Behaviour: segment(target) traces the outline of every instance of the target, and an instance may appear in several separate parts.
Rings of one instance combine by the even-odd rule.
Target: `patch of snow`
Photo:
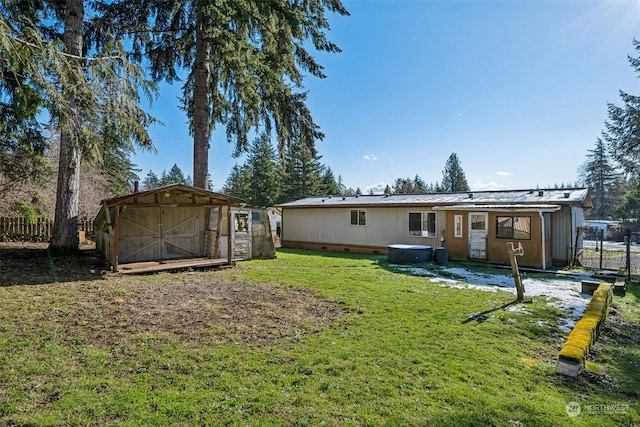
[[[517,305],[512,305],[506,308],[505,311],[506,311],[523,314],[531,314],[531,311],[526,308],[525,305],[519,304]]]
[[[574,275],[566,278],[523,278],[523,284],[525,291],[525,296],[530,297],[540,296],[545,297],[549,300],[548,304],[558,308],[568,315],[559,326],[562,331],[569,332],[584,314],[591,297],[585,294],[581,294],[581,280],[589,276],[581,275]],[[460,268],[446,268],[441,271],[456,277],[456,279],[439,277],[433,277],[428,281],[444,286],[465,289],[471,289],[494,292],[498,290],[510,292],[516,297],[515,280],[511,275],[507,275],[473,272]],[[401,266],[397,266],[398,270],[419,276],[436,276],[436,273],[422,268]],[[518,305],[507,308],[508,311],[527,313],[526,308]]]

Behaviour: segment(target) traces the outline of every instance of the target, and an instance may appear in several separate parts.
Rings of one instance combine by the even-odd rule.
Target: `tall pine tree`
[[[619,106],[612,103],[608,104],[608,118],[605,123],[605,129],[604,138],[610,144],[611,150],[615,158],[628,174],[635,177],[640,176],[640,96],[632,95],[620,90],[620,95],[623,105]],[[629,61],[636,72],[640,75],[640,57],[635,58],[630,56]],[[635,49],[640,53],[640,41],[634,39],[633,44]]]
[[[272,146],[269,138],[265,133],[255,140],[251,147],[247,160],[251,176],[251,196],[246,202],[252,205],[269,207],[278,202],[280,196],[281,180],[280,169],[277,162],[277,156]]]
[[[276,133],[278,140],[278,150],[282,158],[292,141],[302,140],[315,155],[315,141],[324,138],[306,105],[306,92],[302,90],[305,74],[324,79],[323,69],[308,51],[311,46],[318,51],[339,52],[339,48],[325,37],[328,27],[327,12],[349,15],[340,0],[276,1],[253,0],[241,1],[175,0],[102,0],[96,7],[105,12],[106,19],[94,22],[94,37],[100,40],[103,29],[116,27],[123,34],[130,35],[135,57],[148,60],[153,78],[174,82],[186,73],[182,103],[189,119],[194,140],[194,165],[193,180],[196,187],[207,188],[210,139],[216,124],[226,127],[227,140],[233,144],[237,155],[249,148],[248,133],[261,127],[267,134]]]
[[[283,187],[282,201],[286,202],[322,194],[322,171],[323,167],[318,156],[307,146],[305,142],[300,140],[295,142],[290,146],[285,159],[285,173]]]
[[[223,188],[224,193],[236,197],[243,199],[248,203],[252,196],[251,181],[251,173],[249,165],[239,165],[237,164],[233,166],[230,174],[227,179]]]
[[[590,213],[590,217],[597,219],[610,219],[614,218],[616,211],[622,203],[624,198],[624,181],[622,175],[615,167],[605,144],[601,138],[597,138],[594,149],[588,150],[587,161],[583,164],[579,173],[584,183],[589,189],[590,196],[593,201],[594,206]]]
[[[469,186],[466,179],[465,174],[456,153],[452,153],[446,163],[443,172],[443,178],[438,189],[442,192],[458,192],[469,191]]]

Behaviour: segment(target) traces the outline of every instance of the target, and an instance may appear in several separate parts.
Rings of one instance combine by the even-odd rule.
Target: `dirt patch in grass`
[[[46,253],[46,249],[29,246],[8,247],[4,245],[1,258],[3,284],[18,285],[23,292],[15,292],[16,298],[9,298],[0,291],[0,330],[10,327],[16,332],[21,331],[27,334],[34,325],[42,325],[49,330],[56,341],[64,341],[72,344],[117,345],[140,340],[162,341],[168,338],[175,338],[187,341],[215,340],[243,344],[269,343],[287,337],[296,337],[325,328],[344,313],[337,303],[318,297],[310,291],[291,287],[233,281],[233,270],[181,273],[165,273],[152,276],[132,277],[111,274],[100,268],[101,261],[91,251],[75,256],[51,259]],[[64,271],[53,275],[52,269]]]
[[[337,304],[317,297],[305,290],[249,283],[209,280],[211,276],[220,272],[179,274],[172,278],[164,277],[161,283],[127,284],[123,283],[116,289],[95,288],[95,298],[84,298],[78,301],[76,310],[46,320],[64,323],[69,337],[83,337],[88,343],[112,345],[117,342],[153,337],[172,336],[191,341],[211,338],[238,343],[268,343],[284,337],[292,337],[325,327],[341,314]]]

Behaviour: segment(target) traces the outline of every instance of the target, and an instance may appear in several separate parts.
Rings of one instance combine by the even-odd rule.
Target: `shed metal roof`
[[[377,195],[311,197],[278,205],[283,208],[337,207],[429,206],[470,205],[478,206],[485,205],[512,205],[516,204],[525,205],[579,205],[586,208],[592,207],[587,188],[570,188],[568,189],[539,189],[491,191],[479,191],[444,193],[407,194]]]
[[[136,204],[137,199],[140,199],[155,193],[160,194],[170,193],[181,194],[189,194],[193,196],[195,202],[205,202],[203,203],[237,206],[244,205],[244,200],[239,198],[194,187],[178,184],[175,184],[126,195],[104,200],[100,204],[108,206],[119,206],[132,204]]]

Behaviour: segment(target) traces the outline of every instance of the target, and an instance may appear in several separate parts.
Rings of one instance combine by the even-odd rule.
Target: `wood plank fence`
[[[19,241],[42,242],[49,241],[52,232],[53,220],[45,217],[39,217],[34,220],[30,220],[25,217],[0,217],[0,241]],[[84,232],[86,237],[90,237],[94,235],[93,228],[93,219],[78,219],[78,230]]]

